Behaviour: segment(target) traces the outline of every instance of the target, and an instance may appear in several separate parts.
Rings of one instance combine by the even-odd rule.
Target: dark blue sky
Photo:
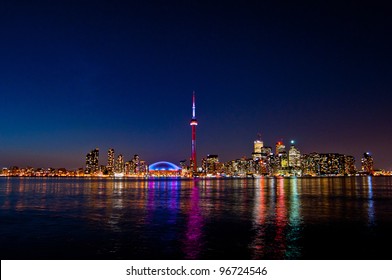
[[[0,7],[0,165],[59,167],[75,168],[84,166],[84,156],[91,148],[100,147],[102,164],[106,164],[106,152],[111,146],[127,160],[136,153],[150,163],[161,160],[177,162],[190,157],[190,127],[192,90],[196,90],[198,127],[197,150],[199,159],[207,154],[218,154],[223,161],[250,155],[256,134],[261,132],[265,144],[272,146],[281,139],[289,146],[289,141],[294,138],[301,152],[335,152],[355,155],[358,166],[363,152],[371,151],[377,167],[392,169],[392,151],[391,106],[392,102],[391,9],[385,4],[369,1],[366,5],[353,1],[292,1],[288,3],[277,1],[35,1],[0,0]]]

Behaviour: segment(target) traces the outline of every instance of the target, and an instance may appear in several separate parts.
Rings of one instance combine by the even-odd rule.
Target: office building
[[[87,174],[94,175],[98,173],[99,169],[99,164],[98,166],[99,158],[99,149],[97,148],[88,153],[86,156],[86,165],[85,174]]]

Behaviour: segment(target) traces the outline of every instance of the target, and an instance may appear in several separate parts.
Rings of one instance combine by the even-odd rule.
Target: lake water
[[[303,178],[293,179],[286,178],[186,180],[128,180],[56,178],[12,178],[0,177],[0,259],[391,259],[392,245],[392,177]]]

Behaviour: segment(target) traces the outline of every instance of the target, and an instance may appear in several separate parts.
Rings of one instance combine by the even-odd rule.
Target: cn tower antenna
[[[195,115],[195,91],[193,91],[193,99],[192,114],[192,118],[195,119],[196,118]]]

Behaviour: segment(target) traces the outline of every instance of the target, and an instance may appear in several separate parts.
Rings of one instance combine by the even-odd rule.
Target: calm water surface
[[[39,178],[9,178],[1,177],[0,182],[0,259],[391,259],[392,245],[392,178],[384,177],[316,178],[282,179],[170,180],[140,181],[130,180]]]

